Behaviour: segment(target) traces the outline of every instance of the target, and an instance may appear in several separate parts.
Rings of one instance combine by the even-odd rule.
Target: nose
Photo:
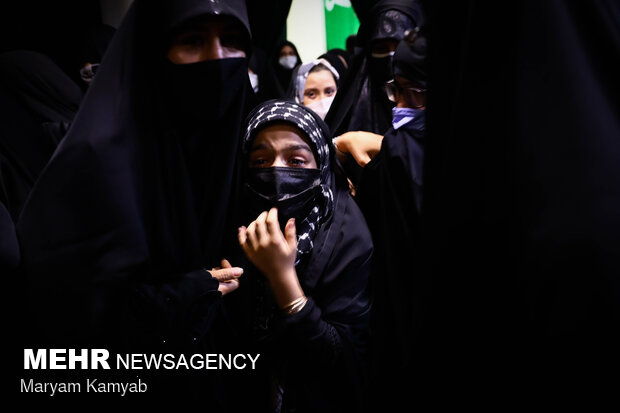
[[[273,163],[272,163],[271,167],[286,167],[287,165],[287,163],[285,159],[279,156],[275,158]]]
[[[216,60],[226,58],[227,56],[226,52],[222,46],[220,39],[220,37],[212,33],[208,33],[205,37],[201,55],[201,60]]]

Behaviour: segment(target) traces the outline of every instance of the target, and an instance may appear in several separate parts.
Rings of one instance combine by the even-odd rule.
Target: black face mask
[[[174,64],[168,61],[166,72],[168,77],[167,102],[174,116],[174,120],[179,127],[192,128],[198,125],[202,125],[206,128],[213,127],[210,123],[222,119],[226,113],[234,104],[239,91],[244,86],[244,82],[249,82],[247,74],[247,64],[245,58],[230,58],[226,59],[210,60],[188,64]]]
[[[273,207],[277,207],[280,226],[283,229],[288,219],[293,218],[299,222],[305,218],[316,204],[316,199],[321,192],[320,179],[320,170],[314,169],[279,167],[272,167],[268,168],[250,168],[246,182],[245,192],[249,215],[248,219],[253,220],[261,213]]]

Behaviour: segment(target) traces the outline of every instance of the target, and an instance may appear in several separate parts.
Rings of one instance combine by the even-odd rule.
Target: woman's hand
[[[335,145],[338,152],[351,155],[359,165],[363,167],[370,162],[373,157],[380,151],[383,138],[383,136],[369,132],[361,131],[349,131],[333,139]]]
[[[239,242],[245,253],[255,266],[265,275],[268,280],[277,302],[282,307],[294,300],[304,295],[298,280],[294,265],[297,253],[296,249],[297,243],[294,218],[287,221],[284,233],[280,230],[276,207],[260,214],[257,219],[248,226],[239,228],[238,237]]]
[[[235,290],[239,287],[239,282],[238,278],[243,274],[243,269],[239,267],[232,267],[228,260],[222,258],[221,263],[221,267],[217,267],[212,269],[213,270],[208,271],[214,278],[218,279],[219,283],[218,291],[225,295]]]

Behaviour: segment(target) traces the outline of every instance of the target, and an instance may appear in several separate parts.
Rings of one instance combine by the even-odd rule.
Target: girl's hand
[[[238,238],[239,242],[245,253],[252,262],[267,278],[271,289],[280,308],[286,308],[288,304],[299,298],[304,296],[294,265],[297,253],[296,248],[297,244],[295,223],[293,218],[288,220],[283,235],[278,220],[277,209],[273,208],[271,210],[261,213],[258,218],[247,227],[239,227]]]
[[[270,280],[280,275],[293,269],[297,251],[296,250],[297,245],[295,224],[294,219],[290,219],[285,226],[285,234],[280,229],[276,208],[273,208],[260,214],[257,219],[250,224],[247,228],[243,227],[239,228],[238,237],[241,246],[248,257]]]

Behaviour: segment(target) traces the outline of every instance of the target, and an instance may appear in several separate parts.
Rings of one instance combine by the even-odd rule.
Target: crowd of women
[[[0,154],[0,266],[8,275],[20,305],[14,331],[22,348],[104,348],[123,353],[260,353],[256,371],[175,373],[158,371],[141,374],[153,389],[145,397],[159,401],[178,396],[204,405],[206,411],[323,412],[393,411],[439,393],[451,367],[461,380],[473,366],[461,361],[497,352],[505,340],[517,339],[532,354],[529,339],[539,327],[522,322],[527,317],[538,321],[552,286],[514,285],[515,290],[528,292],[527,312],[513,289],[506,295],[504,278],[524,269],[521,261],[513,269],[491,268],[497,256],[477,267],[469,245],[458,251],[475,220],[454,221],[468,211],[496,211],[479,219],[481,232],[471,236],[471,242],[488,236],[508,251],[500,226],[502,199],[489,199],[481,206],[464,196],[458,214],[443,216],[456,206],[451,175],[449,144],[453,132],[436,119],[442,113],[460,120],[459,109],[436,99],[443,96],[480,102],[475,90],[447,89],[453,76],[433,85],[426,40],[435,33],[436,47],[451,50],[437,33],[443,25],[437,8],[412,0],[380,0],[363,16],[354,49],[332,49],[304,64],[293,42],[284,42],[268,60],[253,47],[252,32],[245,1],[135,0],[111,39],[101,61],[86,67],[88,86],[79,87],[39,52],[15,51],[0,55],[2,101],[14,109],[2,111]],[[618,329],[617,275],[611,279],[613,239],[600,227],[601,277],[587,285],[593,296],[606,290],[594,310],[585,298],[573,317],[556,322],[558,335],[576,333],[594,313],[597,321],[586,327],[589,337],[609,339],[606,346],[616,342]],[[427,97],[431,96],[437,86],[434,119],[435,129],[427,129]],[[428,169],[425,151],[429,137],[437,140],[434,163]],[[533,249],[540,240],[520,231],[514,238]],[[464,59],[454,64],[464,77],[477,75]],[[447,71],[436,57],[432,69]],[[606,211],[607,226],[619,223]],[[501,313],[510,327],[496,325]],[[494,298],[482,298],[480,291],[493,292]],[[518,369],[511,363],[499,363],[507,369]],[[446,342],[458,335],[459,344]],[[584,259],[575,265],[594,265]],[[497,280],[486,276],[496,270]]]

